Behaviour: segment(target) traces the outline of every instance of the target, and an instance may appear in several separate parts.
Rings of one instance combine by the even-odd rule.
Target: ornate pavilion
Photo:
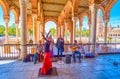
[[[104,17],[104,41],[106,44],[107,32],[107,25],[109,21],[110,15],[110,11],[112,7],[117,1],[118,0],[0,0],[0,5],[2,6],[4,14],[4,19],[6,24],[5,39],[6,45],[8,42],[8,25],[10,14],[9,16],[9,11],[11,10],[13,11],[15,16],[16,30],[16,39],[18,39],[18,25],[20,22],[21,30],[21,54],[20,58],[23,58],[26,54],[26,42],[29,38],[29,29],[33,28],[33,42],[36,43],[40,38],[41,40],[41,36],[40,32],[44,32],[44,27],[46,22],[51,20],[52,21],[56,23],[57,27],[57,36],[55,37],[59,37],[61,34],[63,38],[64,36],[64,32],[67,30],[71,31],[70,32],[70,41],[72,44],[75,39],[76,31],[75,33],[76,27],[76,22],[79,18],[80,24],[80,31],[82,28],[82,23],[84,16],[88,16],[88,24],[90,29],[89,30],[90,33],[89,38],[91,44],[90,51],[93,52],[95,51],[95,45],[94,45],[96,42],[96,28],[97,30],[96,23],[96,14],[98,9],[101,9],[103,13]],[[19,18],[20,16],[20,20]]]

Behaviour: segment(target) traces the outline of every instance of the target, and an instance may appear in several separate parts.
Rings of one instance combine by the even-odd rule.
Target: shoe
[[[74,64],[76,61],[77,60],[73,60]]]
[[[36,64],[36,62],[33,63]]]
[[[81,63],[81,60],[79,60],[78,63]]]
[[[62,58],[59,58],[59,60],[62,60]]]

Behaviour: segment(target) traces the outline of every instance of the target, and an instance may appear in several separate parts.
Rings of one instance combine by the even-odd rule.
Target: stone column
[[[91,35],[90,42],[92,45],[90,47],[90,52],[95,53],[93,54],[97,55],[95,48],[96,49],[95,43],[96,45],[96,6],[97,8],[96,4],[91,4],[93,5],[89,6],[89,8],[91,12]]]
[[[76,17],[74,17],[72,18],[73,22],[73,38],[72,43],[74,43],[74,41],[76,38]]]
[[[58,38],[61,34],[61,29],[60,31],[61,27],[59,25],[58,28]]]
[[[27,40],[26,38],[27,42],[28,43],[30,42],[28,41],[32,38],[30,38],[30,33],[28,29],[27,30]]]
[[[88,23],[89,27],[89,40],[88,38],[89,42],[90,44],[90,39],[91,29],[91,25],[92,24]]]
[[[65,40],[67,43],[67,35],[68,27],[68,23],[66,19],[65,20]],[[63,30],[64,32],[64,29]]]
[[[107,43],[107,30],[108,20],[104,20],[104,43]]]
[[[19,0],[20,6],[20,14],[21,18],[20,16],[21,19],[20,24],[21,22],[20,26],[21,24],[21,54],[19,59],[22,59],[26,56],[27,52],[27,45],[26,47],[27,40],[26,42],[27,37],[26,33],[27,29],[26,31],[27,23],[27,1],[25,0]]]
[[[62,34],[60,34],[64,40],[64,38],[65,33],[64,35],[65,31],[64,27],[65,29],[64,24],[61,24],[60,30],[61,32],[60,33]]]
[[[73,41],[73,36],[72,38],[73,32],[73,30],[70,30],[70,43],[74,42]]]
[[[82,36],[82,24],[83,23],[79,22],[80,26],[79,24],[80,30],[80,41],[83,41],[81,40]]]
[[[18,22],[16,22],[16,39],[18,42]]]
[[[8,28],[9,16],[5,16],[4,20],[5,19],[6,26],[5,31],[5,44],[8,44],[9,43],[8,32]]]
[[[40,40],[42,40],[42,36],[41,32],[43,32],[43,29],[42,22],[40,22],[40,27],[39,25],[40,29],[39,27],[40,31]]]
[[[40,23],[41,22],[37,21],[37,43],[40,39]]]
[[[36,27],[37,15],[35,14],[32,15],[33,23],[33,43],[36,44]]]

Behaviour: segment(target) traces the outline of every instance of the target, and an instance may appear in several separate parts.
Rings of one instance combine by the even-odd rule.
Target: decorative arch
[[[84,12],[86,13],[82,13],[79,17],[81,18],[79,18],[80,22],[83,22],[85,16],[89,17],[88,18],[88,22],[90,18],[90,16],[88,12]]]
[[[111,9],[113,6],[117,1],[118,0],[110,0],[108,4],[106,5],[105,10],[105,14],[104,19],[108,19],[109,18]]]
[[[65,14],[67,19],[69,16],[70,10],[72,10],[72,2],[70,1],[68,1],[65,8]]]
[[[79,6],[80,0],[74,0],[73,3],[74,12],[78,12],[78,8]]]
[[[47,24],[48,21],[52,21],[55,22],[56,25],[58,24],[57,18],[49,17],[45,17],[44,26],[46,22]],[[56,26],[56,27],[57,27],[58,26]]]
[[[98,6],[97,11],[99,8],[102,12],[104,17],[105,13],[105,8],[102,6]]]
[[[10,8],[11,12],[12,10],[15,16],[15,22],[18,22],[19,20],[19,11],[15,6],[11,6]]]
[[[3,9],[3,11],[4,15],[3,13],[4,17],[4,19],[6,15],[7,17],[9,14],[9,8],[8,4],[6,0],[0,0],[0,5],[1,5]]]

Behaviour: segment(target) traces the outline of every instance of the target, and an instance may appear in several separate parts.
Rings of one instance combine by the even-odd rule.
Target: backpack
[[[70,64],[71,62],[71,56],[70,55],[66,55],[65,59],[66,63],[66,64]]]

